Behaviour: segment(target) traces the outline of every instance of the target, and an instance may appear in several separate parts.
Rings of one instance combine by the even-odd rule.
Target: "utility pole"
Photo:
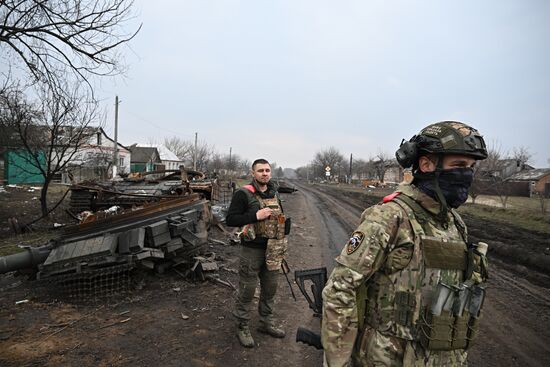
[[[193,170],[196,171],[197,169],[197,144],[198,134],[196,131],[195,136],[194,154],[193,163]]]
[[[114,140],[114,145],[113,164],[112,177],[113,179],[117,176],[118,172],[118,118],[118,109],[119,103],[118,94],[115,98],[115,119]]]
[[[350,156],[349,171],[349,176],[348,183],[351,183],[352,175],[352,165],[353,159],[353,155],[351,152]]]

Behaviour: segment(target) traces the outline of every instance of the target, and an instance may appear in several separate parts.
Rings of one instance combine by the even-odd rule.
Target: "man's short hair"
[[[256,159],[252,164],[252,166],[251,167],[253,171],[255,167],[257,164],[267,164],[271,165],[270,164],[266,159],[260,158],[261,159]]]

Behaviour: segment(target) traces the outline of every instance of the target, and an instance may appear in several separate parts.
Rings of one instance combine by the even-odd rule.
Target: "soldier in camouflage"
[[[468,244],[465,225],[455,209],[466,201],[473,176],[473,167],[476,161],[488,157],[483,137],[474,129],[462,123],[447,121],[427,126],[417,135],[402,144],[396,155],[398,162],[405,168],[412,167],[414,179],[411,184],[401,184],[394,193],[384,198],[383,202],[362,212],[361,223],[337,259],[337,263],[323,291],[322,343],[325,351],[325,364],[330,366],[467,366],[467,349],[471,346],[476,335],[485,292],[484,284],[487,277],[486,244]]]
[[[259,277],[260,283],[260,295],[258,309],[260,316],[260,324],[258,331],[276,338],[285,338],[285,331],[274,325],[273,314],[274,298],[277,290],[279,271],[282,261],[286,255],[287,243],[285,236],[285,218],[278,195],[276,186],[271,180],[271,167],[268,161],[264,159],[256,159],[252,165],[252,182],[235,191],[226,218],[226,222],[228,226],[242,227],[240,234],[241,244],[238,293],[234,315],[237,321],[237,336],[242,346],[250,348],[254,346],[254,340],[249,329],[250,313]]]

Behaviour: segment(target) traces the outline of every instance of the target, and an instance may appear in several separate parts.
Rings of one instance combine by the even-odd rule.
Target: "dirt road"
[[[509,258],[510,251],[499,251],[498,257],[489,255],[491,275],[478,342],[470,351],[469,360],[471,366],[550,366],[550,294],[548,274],[532,270],[518,264],[518,258]],[[347,237],[341,238],[340,230],[351,232],[364,206],[375,204],[376,199],[369,200],[358,196],[354,199],[342,195],[341,191],[325,186],[310,186],[300,185],[301,193],[318,206],[319,210],[324,210],[323,217],[329,217],[331,222],[325,221],[326,228],[334,228],[334,223],[341,223],[332,239],[332,243],[342,243]],[[527,261],[531,258],[545,256],[544,251],[550,244],[550,239],[543,235],[508,226],[504,228],[499,224],[486,221],[479,221],[466,217],[466,221],[471,233],[470,239],[474,241],[483,241],[491,244],[496,242],[501,246],[523,247],[525,254],[529,254]],[[357,202],[363,203],[358,207]]]
[[[168,366],[321,366],[322,354],[313,348],[293,342],[296,329],[300,325],[319,330],[319,320],[315,318],[295,285],[298,301],[293,302],[282,274],[277,299],[276,314],[289,335],[280,341],[252,331],[258,346],[253,349],[241,349],[234,334],[234,323],[231,313],[235,292],[230,288],[214,283],[193,283],[183,279],[174,271],[163,275],[136,274],[137,289],[108,300],[100,300],[90,304],[72,303],[58,297],[45,285],[8,276],[0,276],[0,366],[139,366],[159,365]],[[545,275],[532,272],[505,259],[491,259],[491,279],[479,343],[471,349],[470,360],[471,366],[550,366],[550,293]],[[283,195],[285,211],[293,217],[289,263],[294,270],[326,266],[332,270],[334,259],[357,224],[361,211],[378,199],[354,195],[343,195],[341,191],[325,186],[306,186],[300,184],[298,193]],[[224,246],[212,244],[209,249],[217,254],[220,278],[237,285],[238,246]],[[489,242],[500,239],[504,243],[501,232],[498,225],[470,223],[474,239]],[[530,238],[544,247],[547,239],[522,232],[522,241]],[[210,236],[223,239],[223,234],[214,229]],[[15,305],[15,301],[26,300],[30,302]]]

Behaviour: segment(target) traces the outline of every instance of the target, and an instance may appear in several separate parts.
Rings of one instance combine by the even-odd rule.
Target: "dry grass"
[[[460,208],[459,212],[489,220],[513,225],[525,229],[550,234],[550,199],[546,199],[547,212],[542,214],[540,199],[536,198],[518,197],[509,197],[506,209],[502,208],[499,196],[479,196],[476,200],[476,204],[468,203]]]

